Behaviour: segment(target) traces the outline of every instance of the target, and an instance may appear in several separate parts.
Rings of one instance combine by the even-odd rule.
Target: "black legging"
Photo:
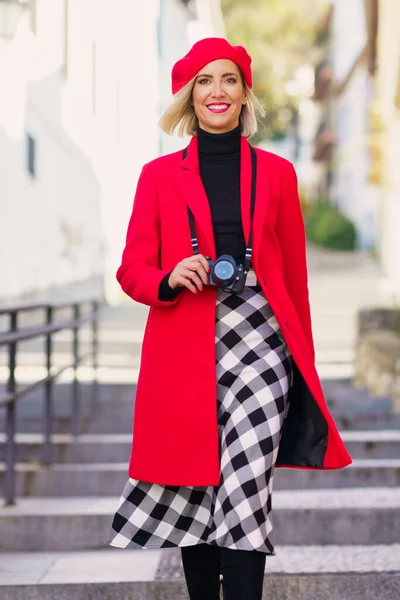
[[[223,600],[261,600],[262,594],[266,554],[258,551],[238,550],[223,548],[210,544],[202,543],[197,545],[182,547],[181,552],[183,567],[190,600],[219,600],[220,572],[223,577]]]

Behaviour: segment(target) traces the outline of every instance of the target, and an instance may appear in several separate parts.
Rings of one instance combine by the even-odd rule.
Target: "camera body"
[[[220,289],[225,292],[236,294],[242,294],[244,290],[247,273],[242,264],[238,265],[233,257],[229,255],[222,255],[214,261],[209,257],[205,257],[210,267],[209,278],[209,285]]]

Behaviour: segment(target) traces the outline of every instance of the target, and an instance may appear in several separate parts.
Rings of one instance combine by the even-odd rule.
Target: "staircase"
[[[58,385],[53,465],[45,468],[40,465],[41,439],[40,429],[42,400],[39,394],[20,404],[18,427],[17,505],[0,509],[0,600],[44,599],[49,600],[187,599],[179,549],[155,550],[120,550],[106,545],[112,518],[127,477],[127,465],[130,451],[134,382],[128,379],[137,372],[145,308],[135,306],[104,310],[100,336],[101,344],[100,369],[100,402],[95,418],[84,417],[81,435],[74,439],[69,433],[69,387],[62,384]],[[396,600],[400,595],[400,418],[390,413],[390,399],[375,399],[353,388],[347,380],[324,380],[327,401],[354,461],[353,465],[343,470],[322,472],[279,468],[275,472],[273,506],[275,557],[267,557],[264,591],[265,598],[277,600],[355,600],[363,599]],[[0,436],[0,483],[4,478],[4,437]],[[21,356],[27,365],[33,364],[34,347]],[[83,407],[89,404],[90,388],[83,384]],[[62,355],[68,342],[61,338],[57,349]]]

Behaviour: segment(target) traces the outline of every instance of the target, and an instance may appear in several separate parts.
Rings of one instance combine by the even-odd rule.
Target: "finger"
[[[198,257],[201,262],[202,265],[205,271],[208,273],[210,272],[210,269],[209,264],[207,260],[204,256],[205,255],[199,254]]]
[[[188,289],[193,292],[196,293],[196,289],[195,285],[191,282],[191,280],[186,277],[177,274],[175,279],[177,283],[177,286],[189,288]]]
[[[187,267],[191,272],[196,274],[201,280],[203,284],[207,284],[208,282],[208,276],[205,270],[201,261],[197,260],[196,262],[192,261]]]
[[[196,287],[191,280],[191,279],[184,277],[182,277],[182,285],[188,289],[195,294],[197,293],[197,289]]]
[[[183,260],[182,263],[183,266],[193,268],[194,265],[196,265],[196,271],[197,269],[197,265],[201,265],[203,269],[204,267],[205,272],[209,272],[209,265],[207,259],[203,256],[205,255],[197,254],[199,255],[194,255],[188,258]]]
[[[196,272],[201,279],[202,281],[205,285],[208,284],[208,274],[205,269],[202,263],[200,261],[197,266]]]
[[[182,273],[184,277],[186,277],[192,281],[195,284],[200,291],[203,287],[203,283],[200,278],[197,272],[194,270],[188,268]]]

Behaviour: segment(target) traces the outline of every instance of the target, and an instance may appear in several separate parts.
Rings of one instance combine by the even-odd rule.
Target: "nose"
[[[224,95],[224,91],[220,83],[215,83],[213,86],[212,92],[212,96],[216,98],[219,98],[223,96]]]

